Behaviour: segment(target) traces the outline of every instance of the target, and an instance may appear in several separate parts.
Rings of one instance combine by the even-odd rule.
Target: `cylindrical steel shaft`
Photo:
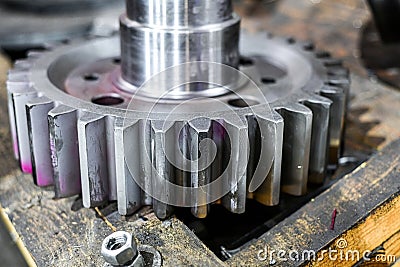
[[[194,0],[127,0],[127,15],[129,19],[148,26],[151,27],[186,27],[201,26],[220,23],[232,19],[233,11],[231,0],[201,0],[203,1]]]
[[[238,47],[240,27],[240,19],[232,12],[232,4],[230,0],[207,0],[203,1],[189,0],[127,0],[127,14],[121,17],[122,78],[129,83],[137,87],[156,74],[170,67],[189,62],[212,62],[224,64],[234,67],[238,67],[239,57]],[[180,69],[181,76],[189,75],[195,81],[196,73],[191,69]],[[203,90],[198,86],[184,86],[181,90],[189,92]],[[208,76],[203,73],[199,75],[203,77]],[[210,75],[216,75],[210,71]]]

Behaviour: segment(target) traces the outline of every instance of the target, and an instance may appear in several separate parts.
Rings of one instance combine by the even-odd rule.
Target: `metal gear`
[[[235,213],[245,213],[246,198],[252,198],[265,205],[278,205],[280,191],[295,195],[306,194],[307,183],[322,183],[327,169],[328,162],[335,165],[340,155],[347,101],[350,87],[349,72],[326,52],[317,51],[310,42],[297,42],[292,38],[280,38],[264,33],[260,34],[240,33],[240,58],[235,41],[239,35],[238,18],[232,14],[230,1],[213,1],[213,5],[222,5],[211,10],[226,10],[208,18],[222,18],[217,21],[201,19],[202,26],[196,19],[198,13],[203,19],[208,10],[198,6],[194,15],[179,5],[181,1],[164,1],[193,18],[189,26],[177,26],[175,20],[169,20],[175,27],[151,27],[144,14],[150,14],[149,5],[129,6],[143,1],[128,1],[128,13],[121,17],[121,36],[93,39],[53,48],[44,52],[31,52],[26,60],[17,61],[9,74],[8,84],[10,120],[16,158],[20,160],[22,171],[33,174],[37,186],[54,186],[56,199],[82,193],[85,208],[99,206],[111,201],[118,201],[118,209],[121,215],[131,214],[143,205],[153,205],[155,214],[163,220],[172,214],[173,206],[169,200],[189,199],[193,215],[202,218],[207,217],[210,192],[200,192],[184,195],[169,191],[168,182],[190,188],[200,188],[212,182],[220,174],[226,170],[230,190],[220,198],[213,200]],[[212,66],[207,78],[213,77],[213,65],[200,63],[209,60],[237,67],[257,85],[271,108],[268,113],[259,107],[265,106],[251,86],[241,85],[232,92],[221,91],[221,86],[196,89],[189,86],[170,91],[152,87],[138,91],[141,84],[160,71],[172,79],[177,74],[184,76],[188,70],[185,59],[205,49],[209,47],[196,62],[200,68]],[[218,149],[214,162],[206,168],[200,168],[196,159],[205,154],[200,145],[206,139],[212,140]],[[177,39],[187,41],[200,34],[203,44],[191,50],[188,46],[179,46],[180,55],[171,46],[163,52],[157,53],[160,46]],[[176,146],[189,162],[191,172],[183,170],[171,164],[164,151]],[[250,179],[260,165],[272,165],[262,183],[255,192],[250,192]],[[232,107],[239,119],[232,118],[216,105],[214,99]],[[165,95],[156,111],[148,112],[161,95]],[[172,66],[183,62],[183,67],[178,73]],[[170,117],[169,111],[182,107]],[[195,6],[199,1],[187,1]],[[205,99],[197,98],[212,95]]]

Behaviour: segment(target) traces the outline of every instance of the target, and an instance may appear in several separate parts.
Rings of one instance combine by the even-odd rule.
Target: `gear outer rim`
[[[29,116],[30,107],[29,103],[39,97],[44,98],[46,103],[51,102],[56,106],[62,107],[70,112],[76,112],[76,119],[79,123],[79,118],[88,113],[96,114],[102,118],[106,118],[107,124],[110,119],[113,123],[118,117],[123,118],[126,116],[126,111],[119,109],[107,107],[100,107],[92,103],[93,109],[88,111],[86,102],[62,93],[60,98],[70,97],[75,106],[73,107],[64,106],[65,101],[59,99],[54,101],[53,97],[62,91],[58,90],[43,92],[38,88],[45,88],[49,85],[54,86],[48,79],[37,79],[38,75],[47,75],[48,68],[49,52],[30,52],[27,60],[16,62],[15,67],[9,74],[8,86],[9,98],[10,119],[14,144],[24,146],[25,151],[28,144],[31,156],[33,162],[31,168],[24,166],[27,163],[21,161],[22,170],[27,173],[34,172],[35,182],[38,183],[38,174],[35,165],[35,155],[32,133],[28,133],[27,128],[32,126],[31,119]],[[298,43],[292,38],[283,38],[269,37],[275,39],[277,39],[289,46],[293,46],[297,50],[315,58],[312,62],[313,67],[320,66],[320,72],[317,73],[321,81],[320,88],[305,88],[300,92],[296,92],[292,97],[285,101],[279,101],[272,103],[273,109],[270,119],[276,123],[285,122],[285,117],[280,110],[287,109],[292,109],[291,104],[295,104],[294,112],[298,112],[297,108],[304,106],[304,113],[311,113],[311,119],[313,115],[303,103],[306,101],[321,101],[330,105],[335,102],[334,98],[341,94],[347,100],[350,81],[348,72],[342,65],[340,61],[335,60],[330,57],[329,53],[316,51],[311,43]],[[126,215],[137,209],[143,203],[137,203],[132,207],[119,207],[121,215]],[[71,44],[60,48],[55,48],[51,55],[63,54],[66,49],[77,49],[75,44]],[[102,192],[110,197],[108,200],[117,200],[118,196],[115,194],[107,192]],[[69,194],[57,194],[56,188],[56,197],[65,197],[79,193],[74,191]],[[86,206],[89,207],[96,205],[104,204],[104,200],[93,204],[90,199]],[[21,110],[21,105],[26,106],[27,118],[25,118]],[[21,159],[20,147],[15,153],[16,158]],[[277,205],[276,196],[274,200],[270,201],[269,205]],[[19,143],[21,139],[25,139],[28,138],[29,144],[25,143]],[[169,216],[168,214],[157,214],[158,217],[165,218]],[[345,113],[344,111],[339,120],[344,120]],[[329,100],[329,92],[334,96]],[[241,115],[245,116],[248,112],[244,111]],[[149,201],[141,201],[146,205]],[[232,211],[240,214],[242,211]],[[143,117],[138,117],[138,120],[143,119]],[[103,112],[97,112],[99,108]],[[22,138],[24,134],[29,136]],[[323,93],[323,91],[330,91],[327,93]],[[324,95],[326,98],[319,96]],[[51,113],[50,109],[47,113]]]

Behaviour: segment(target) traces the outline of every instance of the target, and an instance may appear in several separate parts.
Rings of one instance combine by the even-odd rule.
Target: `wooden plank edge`
[[[270,264],[277,266],[301,266],[309,261],[303,259],[288,260],[288,252],[295,250],[300,251],[311,250],[316,253],[330,244],[341,235],[356,225],[372,212],[400,192],[400,154],[400,140],[397,140],[383,150],[374,155],[368,162],[364,163],[352,173],[343,178],[322,194],[256,240],[249,243],[238,253],[227,261],[231,266],[256,266]],[[333,231],[329,226],[331,222],[332,212],[337,209],[338,213]],[[274,251],[273,259],[269,262],[270,257],[260,257],[259,253],[270,254]],[[276,253],[282,251],[286,252],[285,258],[281,259]]]
[[[363,255],[370,255],[371,262],[384,263],[388,265],[393,264],[396,260],[400,258],[400,238],[400,192],[373,211],[363,220],[331,242],[328,246],[324,248],[317,253],[316,260],[307,263],[302,266],[333,266],[356,266],[361,266],[370,262],[368,261],[363,259]],[[332,260],[327,254],[330,251],[337,251],[338,260]],[[382,261],[383,257],[384,254],[387,261]]]
[[[7,230],[20,251],[28,266],[33,267],[37,267],[37,265],[33,257],[30,253],[28,249],[26,247],[23,241],[14,226],[9,218],[9,217],[2,205],[0,203],[0,218],[6,226]]]

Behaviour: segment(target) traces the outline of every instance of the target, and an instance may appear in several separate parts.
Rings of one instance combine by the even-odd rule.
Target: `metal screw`
[[[144,266],[143,258],[138,251],[136,242],[131,234],[127,232],[122,231],[118,231],[110,235],[104,239],[101,250],[101,253],[106,262],[106,266],[121,266],[136,267],[140,267]]]

